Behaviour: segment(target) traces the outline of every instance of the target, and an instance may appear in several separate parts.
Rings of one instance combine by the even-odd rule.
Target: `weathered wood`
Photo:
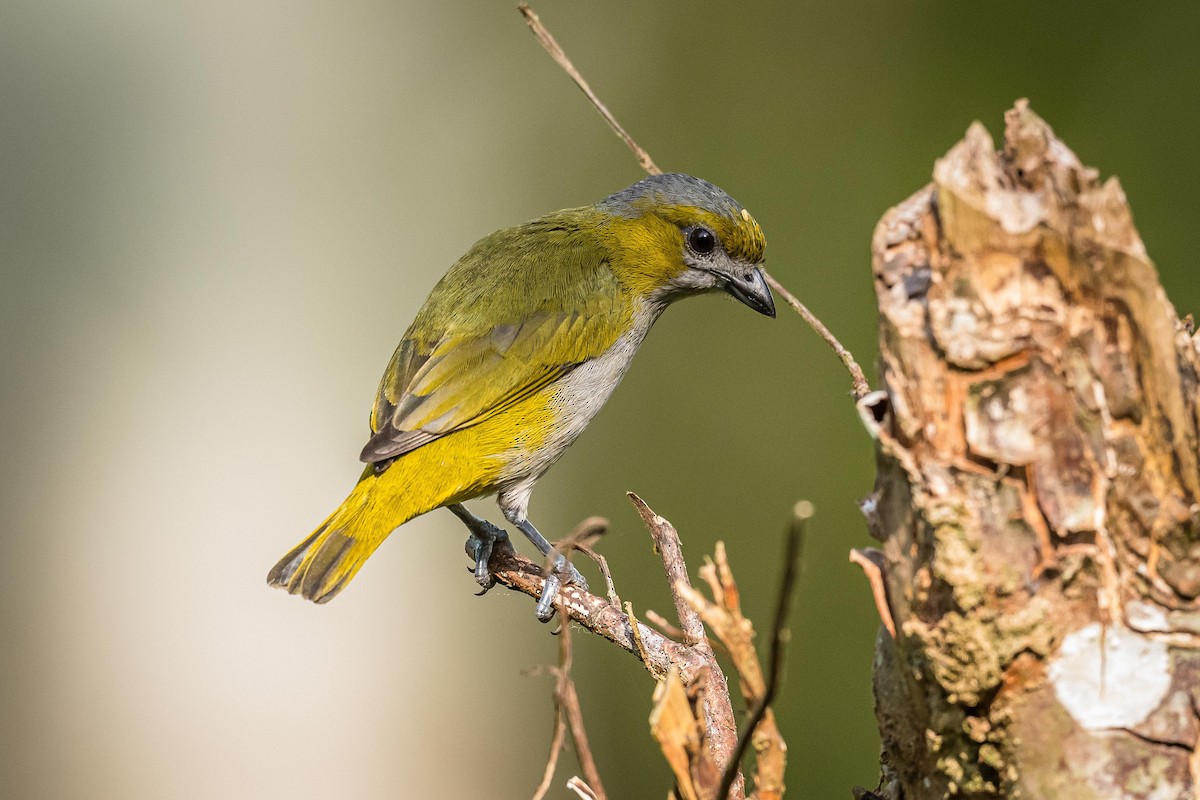
[[[873,238],[873,265],[880,316],[880,375],[887,397],[876,405],[878,466],[876,489],[863,507],[882,546],[888,608],[896,624],[896,639],[880,630],[874,682],[884,761],[880,796],[893,798],[998,797],[1143,800],[1200,797],[1200,718],[1197,714],[1200,667],[1200,341],[1164,296],[1116,179],[1101,183],[1022,101],[1008,115],[1002,152],[979,123],[935,167],[933,183],[885,215]]]

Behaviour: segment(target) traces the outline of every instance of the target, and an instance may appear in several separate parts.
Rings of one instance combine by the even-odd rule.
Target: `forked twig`
[[[681,645],[687,652],[697,655],[705,665],[702,669],[703,676],[686,683],[697,690],[698,721],[703,732],[700,759],[714,767],[713,775],[725,771],[736,742],[736,725],[727,682],[717,662],[709,639],[705,633],[699,608],[692,605],[688,598],[698,592],[691,586],[677,530],[669,521],[654,512],[631,491],[629,496],[650,532],[670,585],[686,641]],[[735,766],[734,783],[735,797],[744,797],[740,772]]]
[[[585,729],[577,692],[571,674],[573,663],[573,652],[570,628],[570,621],[560,597],[559,604],[559,616],[563,620],[559,641],[560,652],[559,665],[549,669],[556,677],[554,694],[555,708],[555,725],[550,751],[542,780],[535,792],[532,800],[542,800],[550,787],[564,740],[564,731],[570,732],[579,764],[587,778],[589,795],[597,800],[606,800],[606,795],[603,788]]]

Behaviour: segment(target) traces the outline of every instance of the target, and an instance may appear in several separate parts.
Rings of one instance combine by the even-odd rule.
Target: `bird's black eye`
[[[687,243],[690,249],[697,254],[702,255],[706,255],[712,252],[715,248],[717,243],[717,239],[714,233],[707,228],[698,226],[690,229],[687,233]]]

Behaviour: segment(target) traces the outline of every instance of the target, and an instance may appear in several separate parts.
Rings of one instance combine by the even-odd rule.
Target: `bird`
[[[485,591],[495,583],[487,565],[494,547],[508,532],[466,509],[463,502],[495,493],[502,516],[548,558],[554,548],[528,519],[532,488],[585,429],[619,383],[654,322],[676,299],[722,291],[763,315],[775,317],[774,301],[763,270],[765,238],[759,225],[745,208],[716,185],[683,173],[668,173],[649,176],[589,206],[562,210],[487,235],[471,247],[440,279],[400,341],[381,379],[370,418],[370,435],[359,457],[366,465],[346,501],[270,570],[267,583],[320,604],[341,592],[393,529],[418,516],[445,506],[466,525],[475,578]],[[555,596],[565,582],[586,589],[586,580],[561,553],[554,554],[534,613],[544,622],[553,616]]]

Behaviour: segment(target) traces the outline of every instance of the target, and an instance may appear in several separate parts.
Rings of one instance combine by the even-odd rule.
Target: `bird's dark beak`
[[[741,276],[735,275],[725,276],[725,290],[734,297],[746,305],[758,312],[773,318],[777,315],[772,294],[761,269],[756,268]]]

